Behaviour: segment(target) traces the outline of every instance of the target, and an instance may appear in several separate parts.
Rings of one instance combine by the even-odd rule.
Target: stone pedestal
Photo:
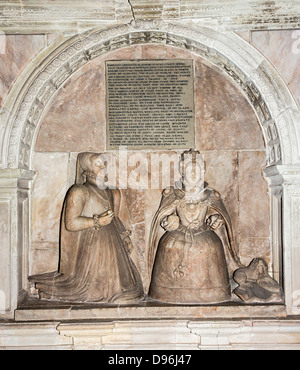
[[[187,321],[183,320],[117,321],[113,322],[63,323],[58,322],[33,324],[0,324],[0,349],[20,349],[27,350],[32,348],[42,350],[110,350],[114,351],[129,350],[152,350],[156,351],[169,350],[175,351],[216,350],[300,350],[300,328],[299,321],[291,320],[249,320],[228,321]],[[144,356],[148,356],[145,351]]]

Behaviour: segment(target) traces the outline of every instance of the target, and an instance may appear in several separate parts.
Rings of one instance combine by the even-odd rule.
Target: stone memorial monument
[[[73,0],[44,0],[42,6],[13,0],[0,2],[0,345],[0,349],[189,349],[300,349],[300,108],[299,1],[243,2],[237,7],[234,1],[160,0]]]

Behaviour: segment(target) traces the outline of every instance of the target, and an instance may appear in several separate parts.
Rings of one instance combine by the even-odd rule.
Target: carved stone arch
[[[299,111],[288,89],[275,70],[266,59],[249,44],[233,33],[223,34],[207,29],[195,29],[179,24],[169,23],[157,20],[150,21],[137,21],[104,29],[97,29],[73,37],[63,43],[46,55],[44,59],[33,64],[34,69],[28,78],[10,110],[12,113],[8,121],[6,136],[7,147],[3,147],[3,164],[10,168],[30,169],[31,159],[34,143],[43,114],[59,89],[77,70],[96,57],[117,49],[132,45],[151,43],[169,45],[189,50],[203,57],[227,73],[244,92],[256,112],[263,131],[267,148],[268,165],[296,163],[300,161],[300,152],[298,142],[298,130],[295,122],[299,115]]]
[[[264,135],[267,149],[268,167],[265,172],[270,184],[272,219],[273,271],[275,278],[283,281],[282,263],[284,259],[285,267],[285,289],[288,307],[293,314],[293,294],[300,284],[300,277],[296,273],[297,269],[296,262],[300,257],[300,252],[292,247],[298,242],[298,237],[293,238],[292,231],[300,225],[296,218],[282,231],[281,219],[288,220],[291,211],[300,204],[300,147],[299,143],[300,127],[299,110],[290,92],[278,73],[265,58],[248,43],[233,33],[222,34],[210,29],[202,28],[195,29],[178,23],[154,20],[150,21],[137,21],[104,29],[95,29],[54,44],[40,54],[22,74],[11,91],[3,109],[2,122],[6,129],[2,153],[2,167],[6,169],[5,187],[11,187],[10,183],[14,180],[13,202],[19,206],[14,206],[11,227],[13,235],[10,242],[15,244],[12,249],[12,266],[10,274],[16,286],[11,289],[11,304],[8,311],[12,312],[17,306],[17,299],[22,289],[26,289],[27,273],[26,268],[27,264],[26,257],[29,246],[29,207],[28,199],[30,192],[29,184],[32,179],[31,163],[35,142],[41,121],[61,86],[79,69],[92,60],[111,51],[137,44],[155,44],[168,45],[192,51],[218,67],[229,75],[234,84],[239,86],[256,112]],[[282,209],[282,193],[285,197],[285,204]],[[283,256],[282,239],[285,244]],[[292,187],[287,186],[293,180]],[[14,259],[23,258],[23,261]]]

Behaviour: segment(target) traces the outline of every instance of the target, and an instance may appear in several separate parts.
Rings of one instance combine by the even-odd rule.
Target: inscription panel
[[[116,149],[123,145],[131,149],[173,149],[194,148],[195,144],[194,109],[194,69],[192,60],[155,60],[147,61],[106,61],[107,137],[107,149]]]

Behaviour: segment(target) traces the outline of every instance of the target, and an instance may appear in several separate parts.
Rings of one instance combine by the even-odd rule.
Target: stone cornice
[[[235,30],[295,28],[300,28],[300,3],[296,0],[276,0],[272,1],[252,0],[246,0],[239,2],[235,0],[150,0],[71,0],[46,0],[42,1],[32,0],[14,0],[12,1],[2,1],[0,5],[0,30],[6,33],[40,33],[63,32],[75,33],[79,30],[97,27],[109,23],[109,24],[127,21],[134,19],[153,19],[158,18],[168,20],[184,20],[196,22],[200,25],[222,30]]]

